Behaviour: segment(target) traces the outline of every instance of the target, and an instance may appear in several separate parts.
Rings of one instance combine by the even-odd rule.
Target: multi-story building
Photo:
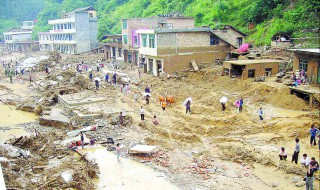
[[[138,30],[146,30],[157,29],[163,27],[175,29],[180,28],[194,28],[194,19],[192,18],[177,16],[172,15],[162,16],[160,15],[156,17],[146,18],[136,18],[122,19],[122,41],[124,60],[126,62],[133,62],[138,63],[140,59],[139,54],[139,45],[142,39],[137,33]]]
[[[107,35],[103,37],[108,41],[103,45],[104,53],[104,57],[108,60],[115,60],[124,61],[124,59],[122,47],[122,36],[121,34],[118,34],[114,35]]]
[[[21,29],[26,30],[31,30],[35,27],[36,23],[33,21],[24,21],[22,27],[21,25]]]
[[[231,47],[238,48],[244,41],[245,35],[229,26],[221,30],[214,30],[208,27],[198,28],[183,28],[179,29],[171,28],[162,28],[154,30],[140,30],[136,31],[140,39],[141,39],[139,51],[140,56],[145,59],[145,71],[153,73],[156,77],[159,73],[163,72],[171,74],[175,72],[189,68],[192,60],[199,64],[205,63],[208,64],[213,64],[217,60],[224,60],[227,56]]]
[[[23,52],[31,50],[33,44],[36,42],[32,41],[32,31],[30,30],[26,30],[15,28],[13,28],[8,31],[3,33],[4,37],[4,40],[8,50],[11,51],[16,51]]]
[[[96,12],[94,8],[90,7],[80,8],[68,13],[63,14],[61,19],[47,21],[52,26],[52,30],[50,30],[51,42],[53,50],[57,50],[62,53],[71,53],[69,54],[77,53],[81,53],[86,52],[98,47],[97,32],[98,34],[97,17]]]
[[[50,32],[40,32],[39,34],[38,32],[39,46],[40,51],[51,51],[53,50],[52,43],[52,34],[51,36]]]

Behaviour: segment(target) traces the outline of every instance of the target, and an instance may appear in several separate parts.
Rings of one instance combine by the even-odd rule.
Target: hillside
[[[178,12],[185,16],[190,16],[195,18],[196,22],[196,26],[209,25],[216,28],[222,25],[228,24],[233,26],[248,34],[248,41],[257,45],[266,45],[270,44],[270,38],[276,33],[281,31],[290,33],[294,37],[310,37],[319,36],[319,33],[315,33],[313,29],[319,26],[319,18],[320,2],[316,0],[183,0],[185,1],[177,0],[105,0],[45,0],[42,11],[38,15],[38,23],[34,33],[34,38],[36,38],[36,32],[45,31],[50,28],[47,24],[47,20],[58,18],[60,14],[65,11],[70,11],[76,8],[87,6],[93,6],[98,10],[99,35],[99,39],[105,34],[111,34],[120,33],[121,29],[120,22],[121,18],[144,17],[155,16],[158,14],[168,14]],[[308,46],[318,46],[318,40],[308,41]],[[255,29],[248,31],[248,23],[255,23]],[[27,0],[34,3],[40,0]],[[22,0],[12,0],[16,2]]]

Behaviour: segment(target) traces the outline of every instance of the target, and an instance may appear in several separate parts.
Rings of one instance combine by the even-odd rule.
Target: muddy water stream
[[[6,105],[2,104],[0,104],[0,143],[2,143],[10,138],[14,137],[18,137],[22,135],[26,135],[27,133],[24,128],[16,126],[15,125],[24,123],[33,122],[39,117],[34,114],[35,113],[31,113],[18,110],[13,106]]]
[[[106,148],[101,147],[101,148],[88,149],[82,150],[88,153],[90,157],[94,158],[99,167],[100,172],[99,179],[97,183],[97,190],[112,190],[135,189],[172,190],[178,190],[179,188],[174,185],[167,180],[165,175],[161,173],[156,172],[151,168],[141,163],[128,159],[124,158],[120,158],[120,162],[117,161],[116,155],[111,152],[107,151]]]

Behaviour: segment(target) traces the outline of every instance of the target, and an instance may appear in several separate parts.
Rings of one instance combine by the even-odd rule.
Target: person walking
[[[299,140],[297,137],[295,140],[296,143],[293,155],[292,156],[292,161],[290,162],[295,162],[297,165],[298,161],[298,158],[300,150],[300,147]]]
[[[140,112],[141,120],[144,121],[145,111],[141,105]]]
[[[314,173],[312,169],[311,170],[309,165],[307,172],[305,180],[306,182],[306,190],[314,190],[313,185],[314,178],[313,175]]]
[[[93,76],[92,71],[91,73],[90,71],[89,78],[91,82],[93,78]]]
[[[191,101],[189,100],[187,101],[185,107],[186,105],[186,114],[189,112],[191,115]]]
[[[261,106],[259,112],[259,117],[262,122],[263,119],[263,111]]]
[[[116,151],[117,157],[118,162],[120,162],[120,156],[121,150],[120,143],[117,143],[116,147]]]
[[[109,77],[108,72],[105,77],[105,82],[108,83]]]
[[[124,117],[122,113],[123,112],[120,112],[119,121],[121,126],[124,126]]]
[[[84,147],[84,137],[82,132],[81,134],[81,140],[82,150]]]
[[[116,73],[114,73],[113,77],[113,81],[116,86],[116,81],[117,83],[116,78]]]
[[[99,89],[99,80],[95,80],[96,91],[97,90]]]
[[[142,71],[138,70],[139,80],[141,77],[141,72]]]
[[[312,143],[315,147],[316,145],[316,138],[315,140],[316,136],[316,135],[318,131],[318,130],[319,129],[315,128],[315,124],[313,124],[311,125],[310,134],[310,144],[312,147]]]
[[[243,102],[244,104],[243,99],[244,98],[240,98],[239,103],[239,112],[242,112],[243,108]]]
[[[30,73],[29,80],[31,84],[32,82],[32,75]]]

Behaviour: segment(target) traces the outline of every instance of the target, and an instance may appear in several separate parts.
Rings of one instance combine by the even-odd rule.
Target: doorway
[[[248,72],[248,78],[254,78],[255,76],[255,69],[249,69]]]

